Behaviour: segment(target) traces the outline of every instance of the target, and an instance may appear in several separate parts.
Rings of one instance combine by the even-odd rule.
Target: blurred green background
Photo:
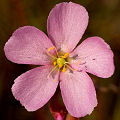
[[[46,27],[47,17],[51,9],[58,3],[62,2],[63,0],[6,0],[0,0],[0,119],[3,120],[53,120],[52,116],[48,109],[49,103],[40,109],[34,112],[27,112],[13,96],[11,92],[11,87],[14,82],[14,79],[21,74],[31,68],[27,65],[23,65],[15,64],[7,60],[4,54],[3,48],[5,43],[16,29],[21,26],[28,25],[36,26],[38,28],[47,33]],[[83,5],[87,9],[90,18],[88,27],[81,41],[86,38],[92,36],[99,36],[103,38],[111,47],[114,53],[115,67],[116,67],[114,75],[110,78],[106,79],[99,78],[90,74],[94,82],[96,88],[98,101],[98,105],[92,113],[92,114],[80,119],[81,120],[120,120],[120,0],[71,0],[71,1]],[[65,2],[70,0],[64,0]]]

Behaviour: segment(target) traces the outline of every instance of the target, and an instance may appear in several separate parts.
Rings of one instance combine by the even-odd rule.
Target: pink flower
[[[16,78],[14,85],[12,87],[12,92],[16,99],[19,100],[22,105],[29,111],[34,111],[40,108],[48,102],[55,92],[59,82],[63,100],[67,110],[72,116],[79,117],[84,116],[91,113],[97,104],[96,94],[95,89],[93,83],[91,79],[86,72],[93,74],[99,77],[106,78],[110,77],[114,71],[113,54],[109,46],[105,43],[103,39],[99,37],[90,37],[83,41],[80,45],[76,47],[84,32],[88,24],[88,14],[86,10],[83,6],[71,2],[67,3],[68,2],[62,2],[64,3],[57,4],[51,11],[48,17],[47,23],[47,27],[48,37],[41,31],[34,27],[30,26],[25,26],[20,28],[16,30],[5,45],[4,49],[6,57],[11,61],[20,64],[25,64],[42,65],[40,66],[28,71]]]

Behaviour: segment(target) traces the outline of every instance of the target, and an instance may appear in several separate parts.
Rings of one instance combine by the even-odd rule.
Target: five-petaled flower
[[[76,47],[84,32],[88,24],[88,14],[86,10],[83,6],[71,2],[67,3],[68,2],[62,2],[64,3],[57,4],[51,11],[48,17],[47,23],[47,27],[48,37],[41,31],[34,27],[30,26],[25,26],[20,28],[16,30],[5,45],[4,49],[6,57],[11,61],[19,64],[23,64],[42,65],[40,66],[28,71],[16,78],[14,85],[12,87],[12,92],[16,99],[19,100],[22,105],[29,111],[34,111],[40,108],[48,102],[55,92],[59,82],[63,100],[67,110],[72,116],[79,117],[84,116],[91,113],[97,104],[96,94],[95,89],[93,83],[91,79],[86,72],[93,74],[99,77],[106,78],[110,77],[114,71],[113,54],[109,46],[105,43],[103,39],[99,37],[90,37],[83,41],[80,45]]]

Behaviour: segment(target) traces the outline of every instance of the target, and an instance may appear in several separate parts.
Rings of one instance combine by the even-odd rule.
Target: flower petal
[[[52,68],[51,66],[42,66],[33,69],[19,76],[15,81],[14,85],[12,87],[12,92],[15,98],[20,101],[21,104],[29,111],[34,111],[38,109],[48,102],[49,100],[53,95],[54,94],[58,84],[58,74],[57,74],[53,76],[47,77]]]
[[[76,61],[80,60],[80,65],[77,64],[76,68],[77,67],[83,69],[81,70],[86,69],[84,70],[95,75],[99,77],[101,77],[106,78],[111,76],[114,72],[114,66],[113,57],[113,53],[108,44],[104,42],[104,40],[102,38],[98,37],[90,37],[85,40],[76,48],[72,54],[72,56],[76,55],[77,57],[76,56]]]
[[[5,50],[5,54],[8,59],[13,62],[23,64],[34,64],[38,65],[40,64],[44,64],[48,63],[49,59],[49,58],[46,54],[47,49],[53,46],[51,42],[48,38],[43,32],[36,28],[31,26],[23,26],[25,27],[21,27],[15,31],[8,41],[5,45],[4,50]]]
[[[64,103],[65,103],[66,108],[71,115],[75,117],[82,117],[88,114],[92,114],[91,113],[96,105],[97,105],[97,102],[95,89],[93,83],[91,79],[87,74],[88,73],[83,72],[79,72],[73,71],[73,73],[71,72],[67,72],[66,70],[66,72],[61,74],[60,79],[61,80],[60,85],[62,95]]]
[[[47,26],[48,35],[50,39],[54,42],[58,49],[61,49],[62,51],[69,52],[73,50],[81,38],[88,24],[88,14],[85,8],[82,6],[78,4],[70,2],[69,3],[65,2],[58,4],[51,10],[51,11],[48,17]]]

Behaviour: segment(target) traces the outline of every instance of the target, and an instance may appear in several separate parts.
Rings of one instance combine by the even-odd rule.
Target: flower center
[[[57,58],[57,64],[59,67],[60,69],[64,64],[65,66],[65,62],[66,62],[64,58],[59,58],[61,57]]]
[[[47,50],[47,54],[52,58],[53,65],[55,66],[51,71],[49,74],[50,74],[58,68],[60,71],[65,72],[68,67],[70,70],[76,70],[74,69],[70,66],[69,61],[70,57],[69,59],[69,53],[67,52],[63,54],[64,53],[58,52],[57,51],[56,47],[53,46]],[[51,54],[51,52],[54,53],[56,53],[56,55]]]

